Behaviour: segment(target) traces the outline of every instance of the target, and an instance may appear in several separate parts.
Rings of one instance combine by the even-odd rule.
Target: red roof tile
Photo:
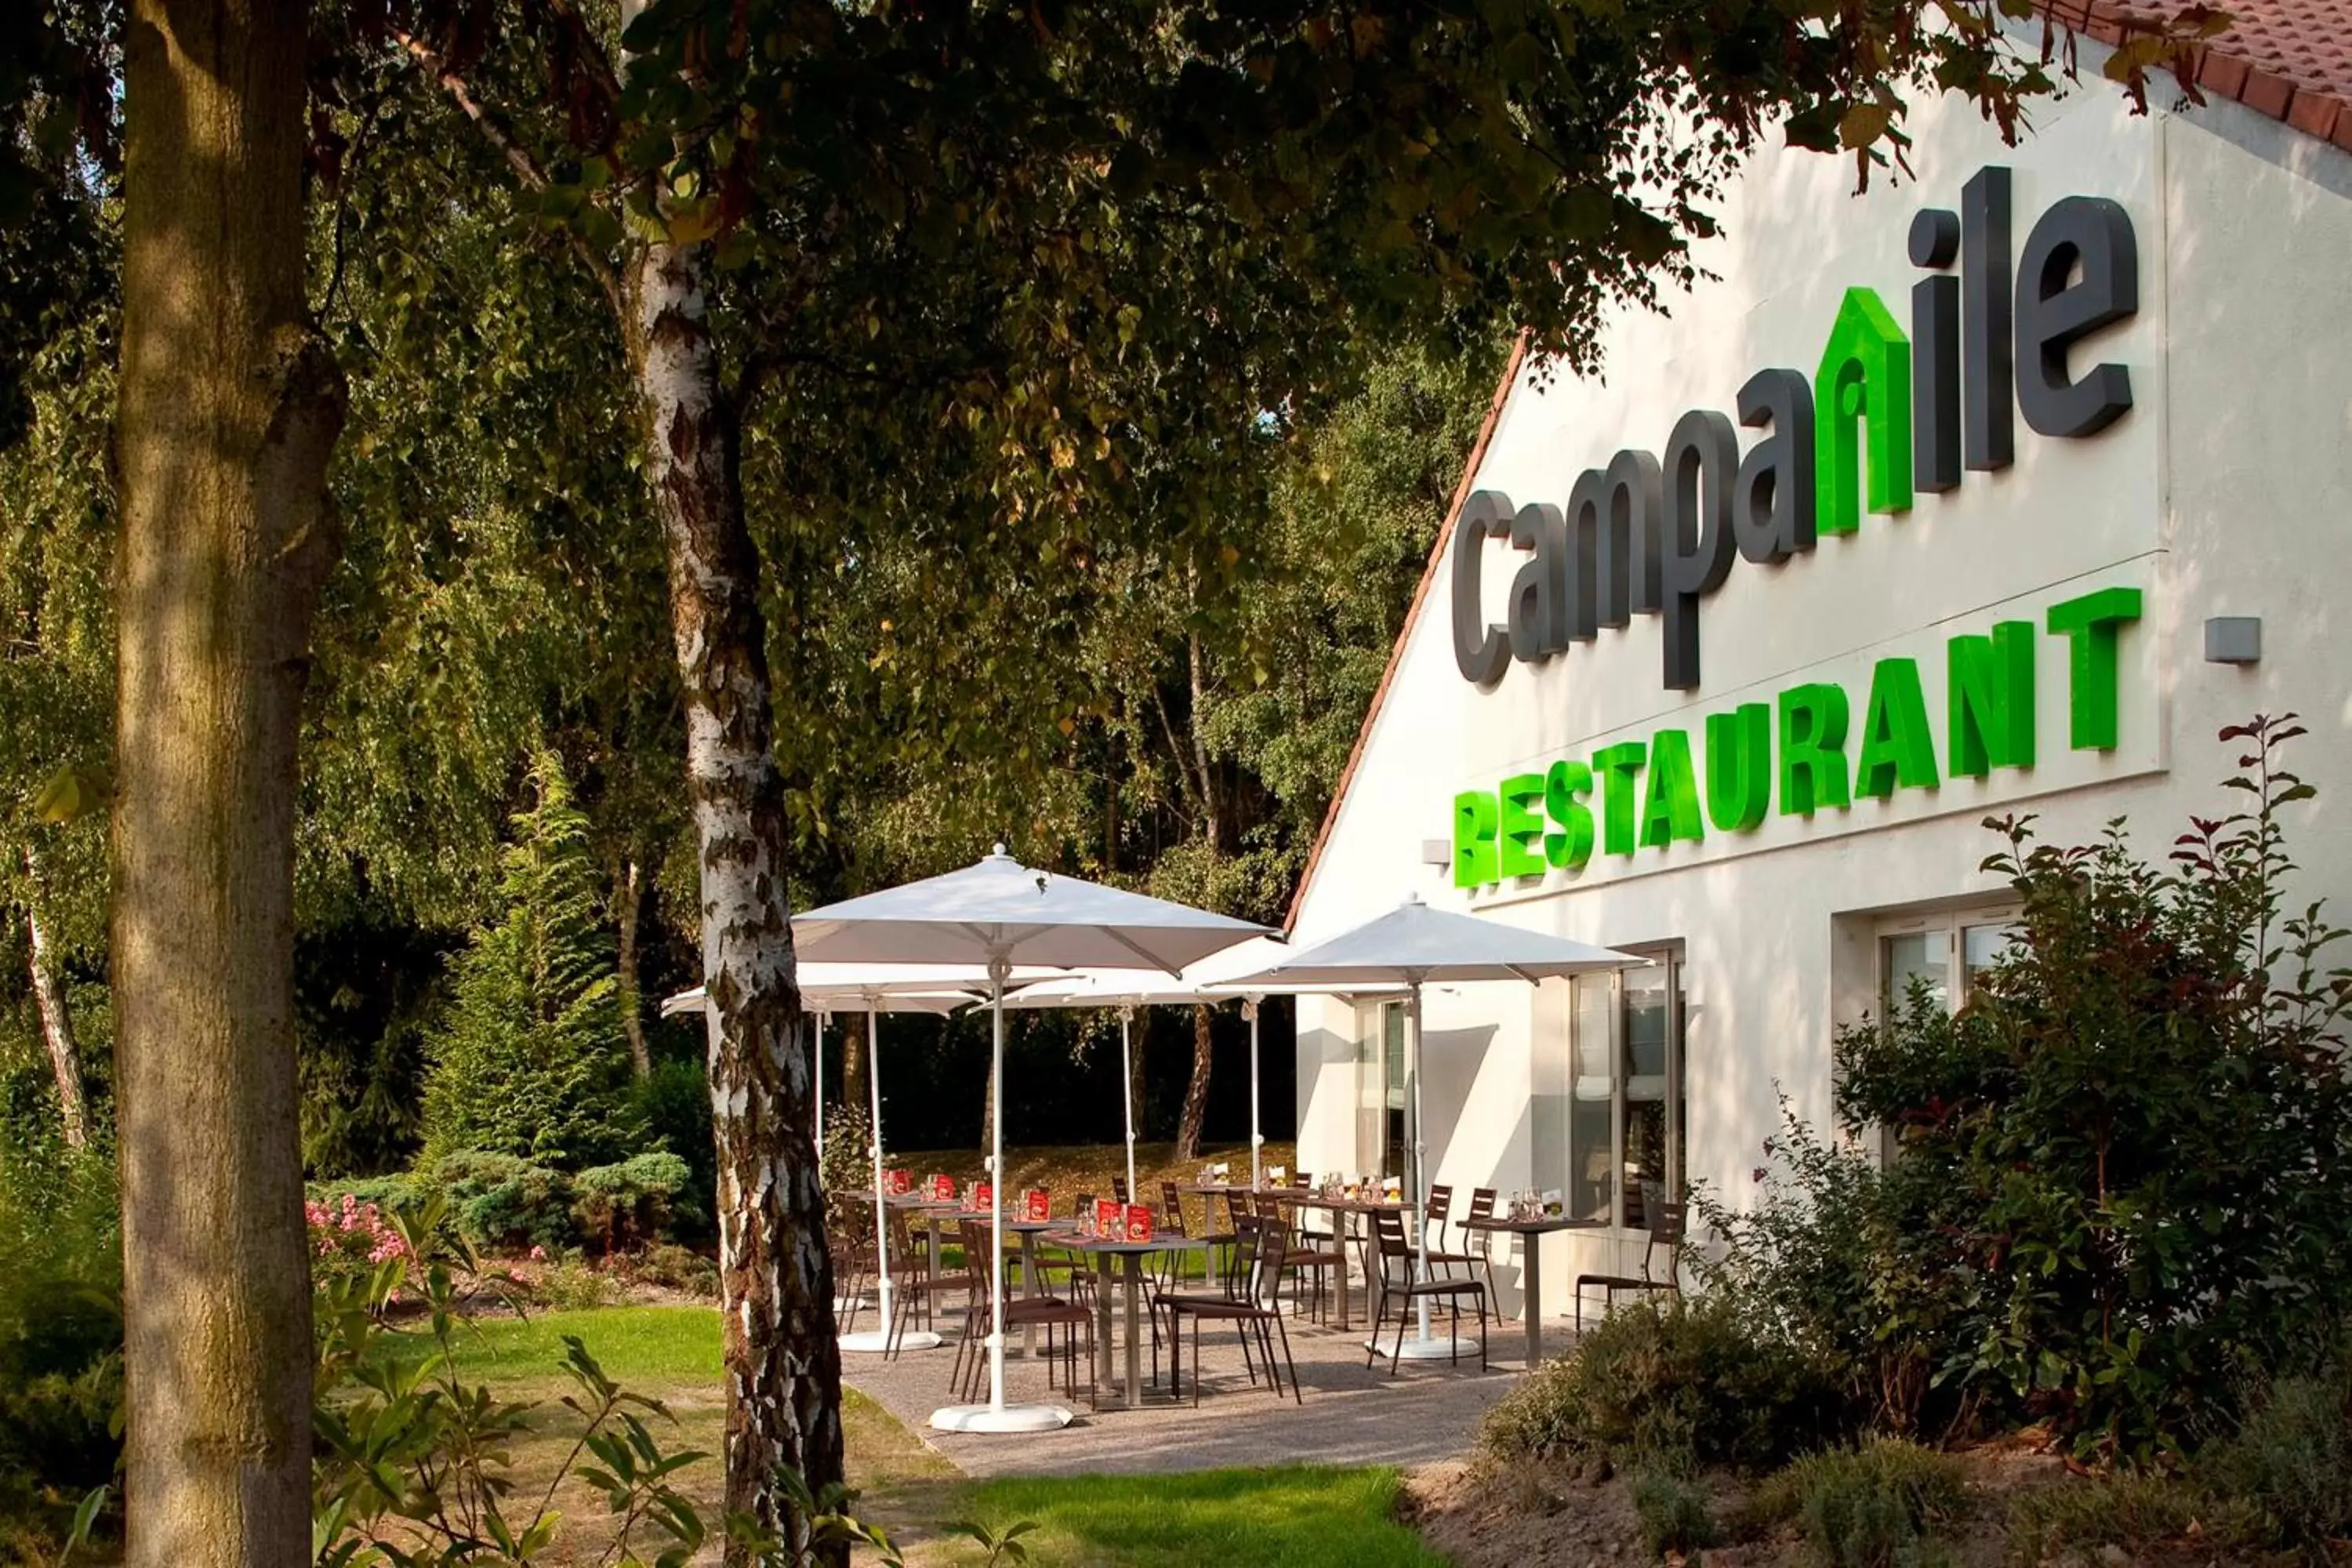
[[[2047,10],[2060,22],[2110,45],[2152,23],[2205,9],[2224,14],[2231,23],[2226,30],[2198,48],[2192,74],[2200,88],[2211,96],[2231,99],[2315,137],[2352,147],[2342,128],[2352,107],[2352,0],[2150,0],[2138,4],[2120,4],[2116,0],[2045,0]]]

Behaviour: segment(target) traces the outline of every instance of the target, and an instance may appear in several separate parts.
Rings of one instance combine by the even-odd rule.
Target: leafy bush
[[[1831,1372],[1786,1342],[1758,1338],[1724,1302],[1703,1300],[1685,1304],[1633,1306],[1612,1313],[1567,1355],[1551,1361],[1497,1402],[1481,1426],[1482,1445],[1500,1456],[1603,1455],[1628,1468],[1657,1468],[1657,1456],[1687,1455],[1697,1462],[1763,1468],[1843,1435],[1844,1405]]]
[[[1662,1559],[1669,1552],[1685,1555],[1715,1544],[1717,1532],[1706,1495],[1692,1479],[1653,1468],[1635,1474],[1630,1484],[1631,1497],[1644,1541],[1653,1556]]]
[[[2322,1374],[2279,1379],[2255,1398],[2238,1432],[2199,1455],[2194,1473],[2212,1494],[2234,1500],[2254,1517],[2252,1521],[2266,1543],[2286,1551],[2324,1552],[2326,1543],[2352,1538],[2352,1384],[2340,1361]]]
[[[2117,1473],[2093,1479],[2073,1479],[2020,1493],[2011,1500],[2010,1561],[2021,1564],[2035,1564],[2095,1554],[2100,1547],[2112,1546],[2137,1554],[2161,1542],[2180,1539],[2195,1529],[2205,1530],[2201,1493],[2176,1479],[2154,1473]]]
[[[638,1279],[707,1300],[716,1300],[721,1292],[717,1266],[711,1259],[679,1245],[659,1242],[631,1261],[630,1268]]]
[[[866,1111],[860,1106],[843,1106],[827,1115],[820,1163],[821,1180],[827,1192],[871,1190],[874,1180]]]
[[[465,1149],[512,1154],[546,1166],[577,1169],[614,1159],[643,1142],[621,1017],[614,948],[602,925],[586,818],[575,805],[558,757],[541,750],[530,769],[538,801],[515,818],[518,840],[502,853],[499,918],[476,930],[454,966],[451,1005],[443,1027],[429,1043],[433,1064],[424,1098],[427,1155]]]
[[[607,1256],[619,1247],[632,1247],[670,1232],[677,1205],[692,1203],[687,1190],[691,1176],[686,1162],[677,1154],[657,1151],[638,1154],[622,1163],[583,1170],[572,1178],[573,1213],[586,1235],[599,1241]]]
[[[0,1549],[45,1560],[68,1531],[77,1501],[112,1479],[121,1447],[112,1427],[121,1399],[121,1235],[113,1164],[109,1152],[68,1150],[52,1132],[17,1128],[0,1135]]]
[[[692,1201],[679,1205],[677,1234],[683,1239],[700,1240],[712,1234],[710,1218],[716,1209],[716,1154],[708,1078],[704,1063],[698,1058],[656,1059],[648,1077],[635,1085],[635,1102],[650,1146],[665,1147],[685,1160],[690,1173],[687,1191]]]
[[[575,1235],[571,1183],[562,1173],[506,1153],[466,1152],[443,1156],[417,1176],[419,1190],[444,1199],[460,1236],[476,1247],[519,1249],[537,1247],[553,1254],[572,1246]]]
[[[1836,1112],[1850,1134],[1892,1130],[1902,1154],[1882,1176],[1859,1152],[1828,1150],[1796,1129],[1775,1158],[1781,1190],[1748,1217],[1701,1205],[1729,1249],[1715,1279],[1767,1332],[1841,1361],[1895,1425],[1991,1415],[2047,1420],[2084,1449],[2137,1460],[2179,1450],[2231,1408],[2250,1368],[2300,1364],[2343,1330],[2347,1299],[2329,1285],[2335,1259],[2352,1255],[2352,1086],[2341,1029],[2352,977],[2323,963],[2339,936],[2315,905],[2290,915],[2281,812],[2314,792],[2280,764],[2279,747],[2304,732],[2288,717],[2223,731],[2245,745],[2242,812],[2193,822],[2161,868],[2134,855],[2117,825],[2087,847],[2035,846],[2028,818],[1992,823],[2006,846],[1984,864],[2007,878],[2023,907],[2014,944],[1977,981],[1969,1008],[1951,1017],[1918,1000],[1837,1039]]]
[[[1803,1457],[1763,1482],[1748,1504],[1750,1516],[1759,1522],[1795,1521],[1813,1559],[1830,1568],[1892,1568],[1919,1560],[1929,1539],[1961,1518],[1969,1505],[1969,1489],[1959,1463],[1949,1456],[1899,1439],[1882,1438],[1855,1448],[1834,1449]]]

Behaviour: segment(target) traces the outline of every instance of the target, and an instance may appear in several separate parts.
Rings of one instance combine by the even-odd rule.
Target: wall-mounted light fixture
[[[2262,622],[2258,616],[2217,616],[2204,621],[2204,658],[2207,662],[2251,666],[2261,658]]]
[[[1421,858],[1423,865],[1450,868],[1453,863],[1453,846],[1450,840],[1443,838],[1426,838],[1422,841]]]

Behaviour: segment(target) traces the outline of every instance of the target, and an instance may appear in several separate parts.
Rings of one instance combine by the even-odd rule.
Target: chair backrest
[[[1170,1235],[1188,1238],[1189,1234],[1181,1195],[1173,1182],[1164,1180],[1161,1184],[1162,1213],[1156,1218]]]
[[[1411,1253],[1402,1214],[1395,1210],[1383,1208],[1371,1211],[1372,1229],[1379,1255],[1384,1261],[1391,1258],[1410,1258]]]
[[[1433,1184],[1430,1187],[1425,1213],[1427,1221],[1443,1227],[1449,1219],[1452,1192],[1451,1184]]]
[[[1249,1267],[1244,1271],[1244,1299],[1262,1303],[1275,1300],[1279,1289],[1280,1273],[1290,1248],[1290,1229],[1280,1217],[1262,1219],[1257,1226]]]
[[[966,1218],[960,1223],[963,1258],[962,1273],[974,1289],[979,1291],[986,1289],[988,1275],[986,1262],[992,1249],[992,1227],[976,1219]]]
[[[1226,1194],[1228,1213],[1237,1232],[1240,1227],[1240,1221],[1255,1215],[1256,1207],[1252,1194],[1246,1191],[1236,1191]]]
[[[1654,1256],[1661,1247],[1666,1251],[1666,1281],[1679,1281],[1679,1256],[1684,1236],[1685,1206],[1681,1201],[1654,1203],[1648,1207],[1648,1239],[1643,1257],[1643,1274],[1645,1279],[1657,1278],[1651,1273]]]
[[[1255,1214],[1244,1213],[1234,1215],[1235,1244],[1227,1254],[1220,1279],[1221,1288],[1227,1296],[1238,1299],[1244,1294],[1256,1258],[1262,1233],[1262,1223]]]
[[[1472,1194],[1468,1214],[1469,1217],[1475,1219],[1486,1219],[1494,1217],[1496,1211],[1498,1194],[1496,1189],[1490,1187],[1475,1187]]]
[[[1129,1203],[1131,1199],[1129,1188],[1126,1179],[1123,1175],[1114,1174],[1111,1179],[1111,1185],[1115,1201],[1123,1205]]]
[[[911,1266],[918,1255],[913,1243],[912,1230],[905,1211],[895,1207],[887,1207],[886,1213],[888,1244],[892,1259],[902,1268]]]

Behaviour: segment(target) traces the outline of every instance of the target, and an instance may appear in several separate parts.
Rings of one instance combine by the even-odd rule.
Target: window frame
[[[1600,1228],[1620,1237],[1647,1230],[1646,1225],[1629,1227],[1626,1164],[1632,1103],[1628,1092],[1627,974],[1633,970],[1618,970],[1570,978],[1566,1005],[1570,1094],[1583,1059],[1576,988],[1581,983],[1606,983],[1609,992],[1610,1038],[1605,1058],[1610,1066],[1611,1184],[1608,1221]],[[1684,943],[1677,942],[1621,946],[1617,950],[1648,962],[1634,968],[1664,970],[1666,1009],[1664,1118],[1665,1202],[1681,1201],[1687,1187],[1686,1074],[1687,1070],[1686,1007],[1684,995]],[[1564,1113],[1570,1118],[1564,1131],[1568,1155],[1567,1191],[1572,1201],[1576,1168],[1586,1152],[1576,1142],[1572,1102]]]

